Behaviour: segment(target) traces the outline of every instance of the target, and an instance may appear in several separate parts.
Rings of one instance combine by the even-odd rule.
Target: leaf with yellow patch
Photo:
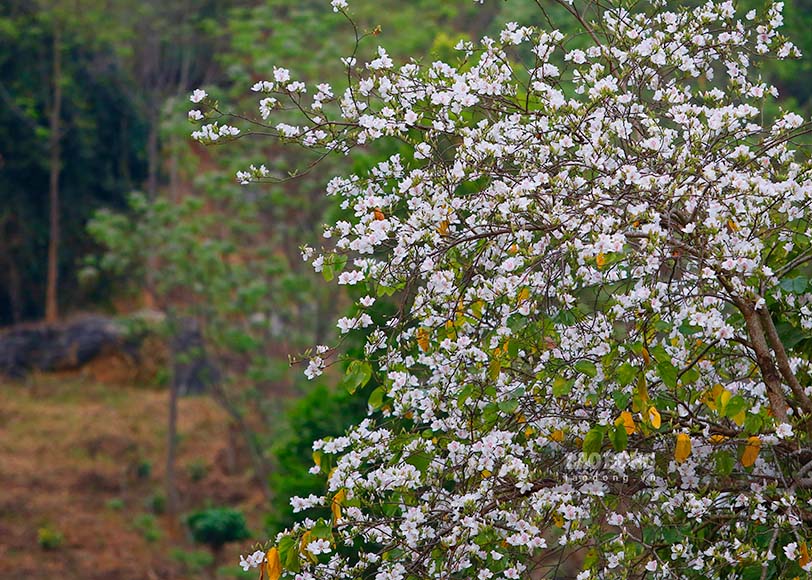
[[[661,417],[658,411],[655,406],[650,406],[648,410],[648,418],[650,423],[655,429],[659,429],[661,425]]]
[[[521,305],[523,303],[528,300],[530,296],[530,292],[528,288],[527,287],[523,287],[519,293],[517,299],[517,304]]]
[[[311,552],[307,548],[308,544],[313,540],[311,530],[307,530],[302,536],[300,543],[299,549],[300,553],[313,563],[317,563],[318,561],[317,557]]]
[[[761,446],[761,442],[759,436],[750,436],[748,440],[741,458],[741,464],[745,467],[751,467],[755,462],[759,454]]]
[[[802,568],[807,565],[810,561],[810,557],[806,542],[801,541],[799,547],[800,557],[799,555],[798,563]]]
[[[676,461],[680,463],[684,462],[690,455],[692,449],[690,436],[684,433],[678,433],[674,456]]]
[[[627,411],[622,411],[620,415],[615,422],[615,425],[623,425],[628,436],[636,432],[636,428],[635,423],[633,417],[631,413]]]
[[[279,553],[277,548],[273,546],[266,554],[266,560],[263,566],[262,570],[267,576],[267,580],[277,580],[281,577],[282,569]]]
[[[424,328],[419,328],[416,334],[419,347],[425,352],[429,349],[429,333],[428,329]]]
[[[335,494],[332,500],[331,505],[331,509],[334,523],[335,522],[341,519],[341,507],[346,498],[346,491],[343,487]]]

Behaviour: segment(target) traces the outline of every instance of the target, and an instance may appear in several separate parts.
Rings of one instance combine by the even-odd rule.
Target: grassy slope
[[[204,578],[194,566],[181,564],[177,551],[193,552],[182,526],[173,524],[165,515],[153,515],[154,496],[162,494],[166,409],[166,392],[142,388],[103,385],[76,378],[50,377],[31,378],[26,384],[0,383],[0,579],[162,579]],[[185,511],[210,504],[239,506],[246,513],[252,531],[259,533],[262,502],[238,446],[229,443],[225,414],[210,399],[204,397],[183,399],[180,404],[180,485]],[[62,534],[65,540],[55,549],[43,549],[38,541],[38,530],[45,528]],[[233,565],[242,546],[227,547],[223,563]]]

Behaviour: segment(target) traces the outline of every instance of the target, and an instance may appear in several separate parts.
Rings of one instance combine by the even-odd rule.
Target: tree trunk
[[[177,449],[177,439],[178,398],[180,386],[177,377],[173,377],[170,384],[168,407],[167,444],[167,449],[165,473],[165,490],[167,501],[167,512],[173,518],[179,513],[179,498],[177,487],[175,470]]]
[[[49,192],[49,234],[46,293],[46,321],[50,323],[56,322],[59,316],[58,307],[58,262],[60,234],[59,179],[61,168],[61,138],[62,76],[61,33],[60,25],[57,21],[54,26],[52,49],[53,68],[52,73],[53,92],[50,115],[50,132],[49,139],[50,161]]]
[[[148,165],[147,194],[150,200],[154,200],[157,194],[158,186],[159,164],[159,144],[160,114],[153,102],[148,113],[149,117],[149,125],[147,141],[147,159]]]

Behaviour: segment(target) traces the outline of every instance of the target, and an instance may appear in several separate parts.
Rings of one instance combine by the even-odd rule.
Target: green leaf
[[[431,455],[423,452],[419,452],[410,456],[404,460],[406,464],[412,465],[422,473],[425,474],[428,467],[431,462]]]
[[[633,366],[627,362],[625,362],[618,367],[616,373],[617,379],[621,386],[626,386],[632,383],[635,378],[637,374],[637,369]]]
[[[498,408],[505,413],[510,414],[514,413],[518,407],[519,403],[517,399],[511,399],[503,401],[498,403]]]
[[[584,453],[596,453],[600,451],[602,446],[604,431],[604,427],[593,427],[584,437],[582,449]]]
[[[311,533],[314,538],[325,539],[332,540],[332,527],[323,520],[319,520],[311,530]]]
[[[632,394],[617,390],[612,393],[612,397],[618,409],[622,411],[626,409]]]
[[[729,453],[721,450],[716,456],[716,468],[719,475],[727,476],[731,474],[735,465],[735,458]]]
[[[383,404],[383,400],[386,392],[382,385],[372,391],[368,400],[368,405],[374,409],[379,409]]]
[[[322,275],[325,281],[329,282],[333,280],[335,276],[334,268],[332,264],[324,263],[322,267]]]
[[[725,408],[725,416],[729,418],[735,417],[737,415],[742,411],[746,409],[750,406],[747,400],[739,395],[734,395],[728,402]]]
[[[594,378],[597,374],[597,369],[594,363],[590,361],[581,359],[574,366],[575,370],[582,374],[585,374],[591,378]]]
[[[803,294],[805,291],[808,284],[808,278],[801,276],[793,278],[786,278],[780,281],[781,288],[788,292],[795,294]]]
[[[670,356],[662,345],[657,345],[649,349],[649,354],[658,362],[670,362],[671,358]]]
[[[502,367],[501,362],[498,358],[495,357],[491,359],[488,368],[488,376],[490,380],[495,381],[497,380],[501,372]]]
[[[354,394],[358,388],[365,386],[371,378],[372,374],[372,370],[371,366],[368,362],[355,360],[350,363],[341,384],[350,394]]]
[[[560,376],[553,379],[552,390],[554,396],[559,397],[567,395],[571,392],[573,381],[567,380]]]
[[[296,540],[290,536],[284,536],[279,542],[278,547],[280,558],[284,569],[295,572],[300,571],[300,562],[298,548]]]
[[[615,451],[619,452],[625,450],[628,444],[628,435],[624,425],[619,425],[609,432],[609,438]]]
[[[658,374],[666,386],[673,388],[677,386],[678,371],[670,361],[664,361],[657,364]]]
[[[701,375],[699,371],[696,367],[692,367],[684,372],[681,378],[681,382],[686,385],[695,383],[699,379]]]

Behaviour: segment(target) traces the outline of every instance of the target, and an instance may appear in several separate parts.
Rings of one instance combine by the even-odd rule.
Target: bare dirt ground
[[[179,579],[211,577],[204,561],[208,556],[204,547],[192,545],[182,525],[162,513],[167,392],[161,389],[103,384],[79,377],[50,376],[33,377],[21,383],[0,383],[0,580],[102,580]],[[242,509],[255,536],[261,537],[262,498],[238,447],[228,435],[226,414],[206,396],[180,400],[179,484],[184,512],[209,505],[228,505]],[[241,578],[236,557],[247,545],[226,546],[217,578]]]

